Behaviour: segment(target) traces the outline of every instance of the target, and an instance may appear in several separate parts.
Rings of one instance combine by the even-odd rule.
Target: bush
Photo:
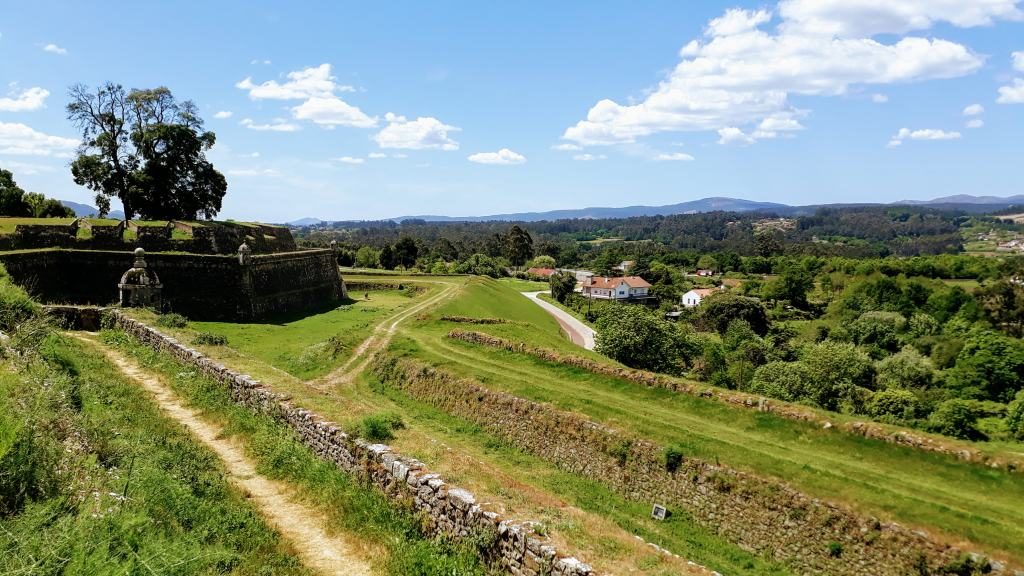
[[[361,421],[356,427],[354,431],[356,435],[374,442],[384,442],[394,439],[394,431],[406,427],[400,416],[388,413],[379,413],[366,416]]]
[[[192,341],[193,346],[194,345],[224,346],[228,344],[228,340],[226,336],[221,335],[208,332],[199,332]]]
[[[665,448],[663,452],[665,470],[672,473],[677,471],[683,462],[684,456],[683,450],[679,445],[673,444]]]
[[[916,417],[920,407],[917,397],[908,390],[893,388],[876,392],[868,403],[868,413],[873,417],[889,421],[900,422],[912,420]]]
[[[843,548],[841,543],[835,541],[831,541],[827,546],[828,552],[830,557],[836,558],[842,555]]]
[[[188,324],[188,319],[183,315],[176,313],[168,313],[158,316],[156,323],[157,326],[169,328],[185,328]]]
[[[775,361],[762,366],[755,371],[750,387],[750,392],[788,401],[798,401],[809,398],[812,385],[811,375],[806,366],[800,362],[789,362]]]
[[[976,427],[979,415],[970,401],[958,399],[944,401],[930,416],[928,422],[928,427],[931,431],[957,438],[972,440],[982,440],[986,436]]]
[[[880,388],[926,388],[931,384],[935,374],[935,370],[930,360],[922,355],[915,349],[908,346],[895,355],[885,358],[876,364],[877,377],[876,382]]]
[[[596,351],[633,368],[676,374],[680,374],[683,368],[695,355],[695,348],[691,336],[682,325],[670,322],[641,306],[631,305],[614,305],[604,309],[597,321]]]
[[[1009,404],[1005,421],[1009,434],[1014,438],[1018,440],[1024,441],[1024,389],[1017,392],[1015,400]]]

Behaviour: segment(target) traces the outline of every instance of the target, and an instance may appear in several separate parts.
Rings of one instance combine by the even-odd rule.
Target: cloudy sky
[[[796,204],[929,198],[958,193],[1006,195],[1024,193],[1024,0],[782,0],[777,3],[648,1],[558,2],[390,2],[369,3],[227,2],[108,2],[101,11],[81,3],[40,0],[7,7],[0,16],[0,167],[11,169],[22,187],[72,201],[91,202],[92,193],[72,183],[67,165],[80,137],[64,116],[70,84],[114,81],[130,87],[168,86],[178,98],[194,100],[219,141],[210,156],[230,182],[222,217],[283,221],[305,216],[338,219],[380,218],[411,214],[464,215],[579,207],[674,203],[709,196],[731,196]]]

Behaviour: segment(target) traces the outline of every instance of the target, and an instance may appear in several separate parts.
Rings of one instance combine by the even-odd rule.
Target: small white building
[[[591,298],[617,300],[646,299],[650,297],[649,290],[652,286],[639,276],[612,277],[591,277],[583,282],[583,295]]]
[[[682,295],[682,305],[690,308],[699,306],[702,300],[719,290],[714,288],[702,288],[698,289],[693,289]]]

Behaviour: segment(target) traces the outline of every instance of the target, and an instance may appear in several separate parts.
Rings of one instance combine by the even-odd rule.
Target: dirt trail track
[[[377,352],[386,347],[402,322],[413,316],[430,308],[453,296],[460,286],[452,282],[423,280],[425,282],[444,286],[440,292],[418,303],[387,318],[375,327],[372,334],[361,343],[354,351],[352,357],[341,366],[329,374],[319,379],[310,382],[311,387],[321,390],[328,390],[340,384],[348,383],[368,366]]]
[[[328,520],[322,513],[296,500],[291,489],[284,483],[272,480],[257,473],[255,463],[247,457],[238,442],[221,436],[222,428],[200,417],[198,412],[185,406],[171,389],[157,377],[116,351],[104,346],[92,338],[75,335],[81,340],[90,344],[100,351],[128,377],[150,393],[162,411],[185,427],[201,442],[216,453],[227,469],[229,481],[246,495],[264,517],[292,546],[305,565],[323,574],[346,576],[369,575],[371,571],[366,561],[353,551],[353,545],[337,535],[330,535],[325,530]]]

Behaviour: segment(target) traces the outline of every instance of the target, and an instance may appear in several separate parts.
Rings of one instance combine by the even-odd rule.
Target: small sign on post
[[[651,517],[654,519],[664,521],[668,516],[668,511],[666,507],[662,505],[658,504],[654,504],[652,510]]]

